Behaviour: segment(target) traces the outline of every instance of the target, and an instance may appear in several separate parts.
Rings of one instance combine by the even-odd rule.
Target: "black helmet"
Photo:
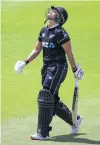
[[[56,10],[59,14],[59,16],[56,16],[55,21],[61,25],[62,25],[66,22],[68,18],[68,14],[66,10],[62,7],[57,7],[51,6],[52,11],[53,10]]]

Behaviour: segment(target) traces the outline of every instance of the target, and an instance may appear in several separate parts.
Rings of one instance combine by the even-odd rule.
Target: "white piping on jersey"
[[[50,90],[51,90],[53,83],[54,80],[58,72],[59,68],[58,63],[57,64],[57,69],[55,74],[53,78],[50,86]]]
[[[46,74],[47,70],[47,67],[44,73],[43,74],[43,78]],[[50,66],[49,64],[48,68]]]
[[[53,95],[55,95],[55,93],[57,89],[57,88],[59,85],[63,75],[65,69],[66,63],[65,64],[62,71],[60,78],[57,85],[56,86],[55,91],[54,89]]]
[[[58,44],[59,43],[68,37],[69,36],[65,37],[61,40],[58,41],[57,39]]]

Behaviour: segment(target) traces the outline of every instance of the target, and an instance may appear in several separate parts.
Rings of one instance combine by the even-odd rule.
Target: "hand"
[[[18,60],[15,65],[14,68],[15,71],[20,74],[22,73],[22,69],[26,66],[26,62]]]
[[[84,71],[81,69],[79,68],[78,67],[74,73],[74,77],[78,79],[79,80],[81,80],[84,74]]]

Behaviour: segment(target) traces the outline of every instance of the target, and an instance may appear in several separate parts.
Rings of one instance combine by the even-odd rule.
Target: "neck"
[[[56,24],[57,24],[55,21],[51,20],[49,20],[48,27],[50,28]]]

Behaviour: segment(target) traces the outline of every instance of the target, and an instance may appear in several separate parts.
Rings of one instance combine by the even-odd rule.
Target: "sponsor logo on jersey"
[[[54,48],[55,47],[54,43],[51,42],[49,45],[49,48]]]
[[[46,48],[55,48],[55,46],[53,42],[47,43],[49,42],[42,42],[42,46]]]
[[[48,42],[42,42],[42,46],[48,48]]]

